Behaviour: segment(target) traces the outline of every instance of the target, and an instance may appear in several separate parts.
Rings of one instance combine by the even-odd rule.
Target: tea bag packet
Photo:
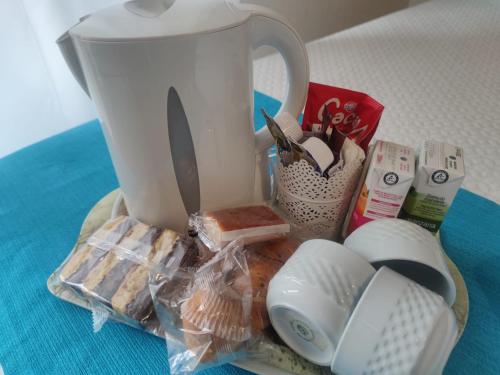
[[[290,231],[290,224],[267,205],[255,205],[210,211],[206,211],[196,215],[192,215],[190,219],[190,225],[197,231],[200,238],[211,250],[218,251],[230,242],[236,239],[240,239],[246,244],[267,240],[284,236]]]
[[[340,155],[337,162],[330,167],[326,172],[326,173],[328,176],[328,178],[332,177],[338,172],[342,170],[344,166],[344,160],[342,156],[343,155]]]
[[[327,169],[334,163],[334,155],[326,143],[319,138],[315,137],[311,137],[302,143],[303,148],[305,148],[316,164],[320,174],[324,174]]]
[[[272,161],[269,154],[276,151],[279,147],[270,147],[276,144],[278,138],[283,138],[282,136],[294,142],[299,142],[303,137],[302,129],[297,120],[293,115],[285,111],[281,111],[272,122],[267,114],[263,114],[266,120],[267,126],[256,133],[256,151],[255,191],[254,196],[256,201],[268,201],[272,199],[273,189],[273,183],[270,172]],[[289,151],[284,150],[280,147],[281,160],[286,163],[292,162],[293,154]],[[270,133],[271,137],[267,136]]]
[[[279,157],[282,164],[286,166],[301,160],[305,160],[317,170],[320,171],[321,169],[320,165],[312,153],[308,149],[298,142],[298,139],[302,138],[303,133],[298,126],[293,125],[291,116],[283,118],[281,115],[274,119],[267,114],[264,109],[260,109],[266,121],[267,126],[276,143]],[[281,120],[281,124],[277,122]],[[294,128],[294,132],[290,130]]]

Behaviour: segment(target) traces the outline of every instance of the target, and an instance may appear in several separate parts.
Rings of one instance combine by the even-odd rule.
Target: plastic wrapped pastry
[[[178,268],[174,275],[163,275],[161,272],[150,280],[156,310],[161,324],[165,328],[171,374],[177,374],[205,369],[253,355],[252,349],[263,337],[262,333],[270,326],[266,305],[267,288],[270,280],[297,248],[300,241],[286,237],[243,246],[243,240],[237,240],[230,243],[203,265],[196,267],[189,267],[190,263],[183,261],[183,267]]]
[[[265,205],[257,205],[203,212],[190,218],[191,225],[198,231],[198,235],[211,250],[219,250],[230,242],[236,239],[240,239],[246,244],[282,237],[290,231],[290,225],[280,216],[269,207]]]
[[[266,301],[268,285],[272,278],[279,270],[300,245],[300,241],[287,237],[253,244],[246,247],[245,252],[247,263],[249,270],[252,287],[252,307],[251,320],[252,332],[258,333],[270,326],[270,322],[266,307]]]
[[[158,317],[165,330],[168,349],[170,369],[170,374],[179,374],[207,368],[229,362],[241,357],[246,352],[245,348],[251,336],[251,314],[252,292],[249,273],[241,241],[235,241],[228,245],[203,264],[195,263],[185,254],[176,254],[172,258],[183,257],[176,272],[162,271],[152,275],[150,288]],[[238,289],[234,287],[236,279],[240,281]]]
[[[89,301],[91,305],[107,310],[111,316],[134,326],[144,326],[150,320],[154,318],[154,311],[149,286],[149,273],[151,267],[166,266],[172,253],[187,253],[192,245],[192,240],[188,237],[182,236],[168,229],[162,230],[149,226],[129,217],[120,216],[107,222],[96,232],[65,261],[58,271],[58,281],[65,287],[70,289],[79,296]]]

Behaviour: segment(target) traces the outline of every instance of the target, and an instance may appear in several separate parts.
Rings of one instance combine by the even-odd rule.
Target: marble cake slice
[[[59,277],[61,281],[71,287],[80,285],[83,281],[89,272],[99,260],[102,257],[106,255],[106,252],[90,244],[86,243],[78,248],[66,262],[60,270]],[[107,221],[94,236],[97,240],[102,240],[103,243],[118,240],[125,236],[132,226],[134,222],[125,216],[120,216],[112,220]]]
[[[136,264],[135,267],[131,267],[111,298],[111,304],[113,309],[119,313],[140,322],[148,319],[153,311],[153,305],[149,285],[149,269],[141,264]],[[179,240],[179,236],[176,232],[166,229],[161,234],[154,243],[147,257],[149,263],[155,265],[162,265],[166,263],[176,244]]]
[[[137,222],[120,241],[112,248],[108,250],[105,256],[101,258],[89,272],[83,281],[82,287],[82,291],[87,294],[105,304],[111,307],[111,298],[125,277],[129,270],[138,266],[137,262],[127,259],[123,255],[127,253],[133,253],[140,257],[146,257],[151,249],[151,245],[158,236],[161,231],[139,222]]]

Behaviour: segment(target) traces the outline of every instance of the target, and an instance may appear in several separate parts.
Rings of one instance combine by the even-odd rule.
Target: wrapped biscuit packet
[[[59,285],[58,289],[70,293],[93,310],[94,329],[98,329],[109,318],[166,338],[171,375],[202,370],[248,357],[264,359],[269,355],[261,350],[263,344],[272,340],[272,329],[266,307],[267,288],[270,280],[299,246],[300,241],[288,235],[281,235],[277,238],[245,244],[245,239],[236,239],[217,252],[211,251],[193,231],[184,235],[169,230],[152,227],[126,216],[120,216],[108,221],[83,244],[74,250],[57,270],[53,279]]]
[[[230,362],[245,356],[251,336],[251,319],[252,293],[250,276],[241,240],[237,240],[229,244],[200,267],[186,260],[186,255],[179,254],[182,266],[172,273],[168,269],[151,274],[150,287],[156,311],[164,329],[167,343],[170,369],[170,374],[179,374],[200,370]]]
[[[181,235],[168,229],[163,230],[147,225],[127,216],[119,216],[109,220],[82,245],[76,248],[56,271],[54,280],[55,284],[92,308],[95,332],[97,331],[108,318],[157,334],[163,334],[157,321],[149,288],[149,275],[151,267],[160,267],[164,268],[168,265],[171,269],[178,266],[173,262],[178,256],[172,258],[172,254],[193,253],[195,245],[190,237]]]
[[[264,241],[285,236],[290,230],[290,225],[269,206],[263,204],[257,205],[206,211],[191,215],[189,222],[191,227],[196,230],[201,240],[213,251],[219,251],[230,242],[239,239],[243,241],[243,244],[247,244]]]
[[[270,322],[266,307],[267,288],[270,280],[297,248],[301,242],[291,238],[283,237],[277,239],[244,245],[242,238],[231,242],[218,252],[204,264],[192,266],[190,262],[182,261],[182,265],[175,272],[161,271],[151,275],[150,286],[156,312],[165,332],[171,374],[179,374],[202,370],[241,359],[252,357],[262,357],[263,353],[257,349],[261,343],[267,340],[265,335],[270,328]]]

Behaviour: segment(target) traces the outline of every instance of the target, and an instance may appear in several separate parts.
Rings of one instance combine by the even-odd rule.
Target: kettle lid
[[[239,9],[235,4],[239,1],[227,0],[133,0],[125,3],[112,6],[92,14],[83,18],[81,22],[70,30],[71,35],[87,40],[104,41],[123,41],[133,39],[145,39],[213,32],[236,26],[244,22],[250,16],[250,12]]]

